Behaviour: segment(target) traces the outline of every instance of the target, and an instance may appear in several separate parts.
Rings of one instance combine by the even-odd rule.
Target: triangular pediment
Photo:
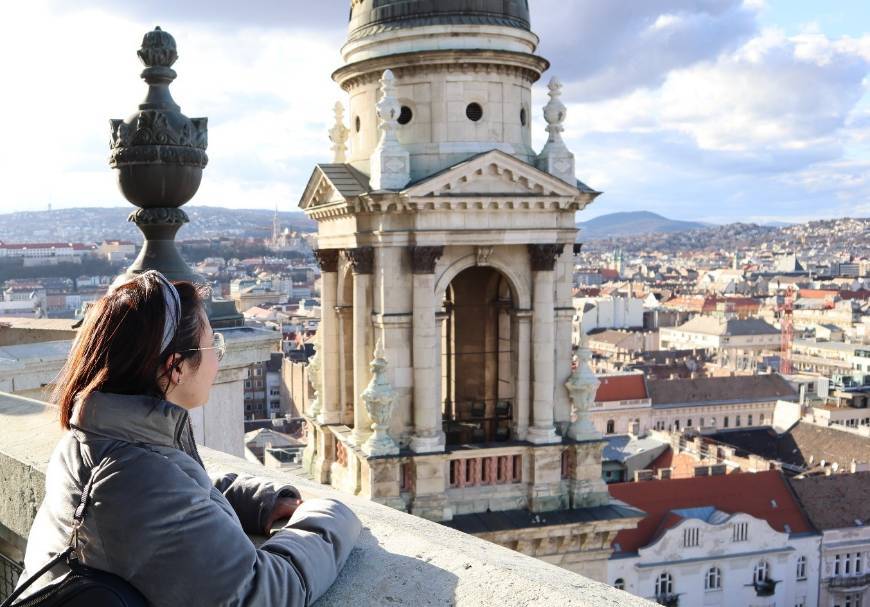
[[[442,197],[476,195],[484,195],[492,198],[517,196],[559,198],[575,198],[582,193],[579,189],[533,166],[499,150],[493,150],[474,157],[411,185],[403,191],[403,195],[413,198],[424,197]]]
[[[317,164],[300,199],[299,207],[306,210],[314,207],[346,202],[351,199],[371,192],[367,177],[349,164]]]

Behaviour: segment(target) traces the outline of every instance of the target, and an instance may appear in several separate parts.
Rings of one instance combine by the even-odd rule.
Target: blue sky
[[[546,101],[544,84],[551,74],[563,79],[569,112],[566,139],[577,157],[577,177],[605,192],[580,218],[618,211],[649,210],[674,218],[708,221],[798,221],[821,217],[870,216],[870,7],[862,0],[531,0],[533,28],[543,39],[539,52],[552,61],[552,70],[534,89],[534,143],[540,148],[546,136],[540,110]],[[328,76],[337,65],[347,17],[347,0],[303,4],[297,0],[152,0],[146,3],[130,0],[34,0],[3,11],[15,25],[0,38],[0,54],[27,58],[3,68],[16,93],[0,98],[0,108],[8,118],[1,154],[0,211],[57,207],[124,205],[107,164],[108,118],[130,115],[145,92],[135,51],[143,33],[159,23],[176,37],[180,54],[173,94],[188,116],[209,116],[211,161],[194,204],[294,210],[313,163],[330,159],[328,131],[335,101],[346,98]]]

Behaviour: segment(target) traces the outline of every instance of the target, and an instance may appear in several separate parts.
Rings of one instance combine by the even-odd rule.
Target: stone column
[[[516,409],[513,422],[515,439],[526,440],[530,422],[530,399],[531,347],[531,329],[530,325],[532,314],[531,310],[519,310],[515,313],[517,332],[517,344],[518,348],[517,357],[516,392]]]
[[[374,249],[369,246],[343,250],[352,266],[353,278],[353,343],[354,397],[354,426],[350,440],[356,445],[362,445],[371,433],[372,422],[365,408],[361,395],[370,380],[368,365],[369,348],[367,344],[369,329],[371,322],[371,312],[369,304],[369,294],[374,262]]]
[[[314,252],[321,267],[321,320],[318,330],[321,334],[322,352],[320,358],[321,373],[320,386],[320,413],[317,418],[318,422],[324,424],[339,424],[341,415],[339,391],[340,386],[339,367],[339,345],[338,322],[336,310],[339,249],[319,249]]]
[[[533,424],[526,439],[535,444],[546,444],[561,441],[554,428],[555,341],[554,320],[554,269],[557,256],[562,252],[563,244],[546,244],[544,245],[529,245],[529,250],[533,280],[532,346],[533,352],[533,393],[532,412]]]
[[[434,289],[434,272],[436,263],[443,253],[443,246],[415,246],[410,248],[413,282],[413,412],[414,430],[410,445],[412,450],[419,453],[443,451],[445,447],[445,438],[441,422],[441,408],[438,398],[440,377],[435,377],[438,367],[436,358],[440,336],[437,331]]]

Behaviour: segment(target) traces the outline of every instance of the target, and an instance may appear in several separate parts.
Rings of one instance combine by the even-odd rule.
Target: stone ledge
[[[652,603],[544,562],[448,528],[360,498],[340,493],[331,488],[279,470],[272,470],[220,452],[202,448],[201,454],[210,473],[229,471],[250,474],[297,486],[304,498],[333,497],[346,502],[361,519],[365,528],[346,566],[330,591],[317,603],[318,607],[345,605],[511,605],[607,607],[620,606],[633,607],[648,606]],[[22,547],[44,492],[44,472],[54,446],[61,435],[56,408],[37,401],[0,393],[0,531],[17,539],[16,543]]]

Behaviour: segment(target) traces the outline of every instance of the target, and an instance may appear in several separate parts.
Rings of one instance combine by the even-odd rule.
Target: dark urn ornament
[[[128,218],[144,234],[145,242],[136,260],[115,282],[120,283],[148,270],[158,270],[171,280],[202,282],[181,257],[174,240],[178,230],[190,220],[181,207],[195,196],[201,182],[203,170],[207,164],[207,118],[188,118],[182,113],[169,92],[169,86],[178,74],[171,68],[178,57],[175,39],[158,26],[144,36],[138,55],[145,67],[140,76],[149,85],[147,94],[137,111],[128,118],[111,120],[111,150],[109,164],[116,171],[120,190],[126,199],[138,208]],[[206,303],[214,326],[236,326],[244,323],[232,302],[213,300]]]

